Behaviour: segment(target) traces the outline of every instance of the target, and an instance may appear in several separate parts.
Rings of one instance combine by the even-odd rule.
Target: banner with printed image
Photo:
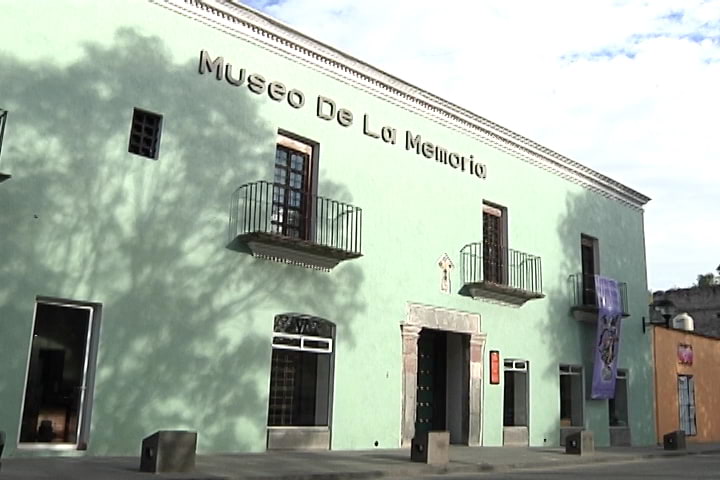
[[[619,350],[622,314],[622,306],[619,287],[617,280],[596,275],[595,280],[596,297],[598,309],[598,318],[596,338],[594,345],[594,364],[591,395],[591,399],[605,399],[614,398]]]

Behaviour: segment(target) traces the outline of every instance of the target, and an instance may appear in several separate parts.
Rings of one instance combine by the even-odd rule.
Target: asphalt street
[[[536,469],[516,470],[501,473],[496,472],[456,475],[448,475],[423,477],[427,480],[520,480],[524,479],[543,480],[568,480],[572,479],[595,480],[608,479],[619,480],[658,479],[681,479],[685,480],[702,479],[720,479],[720,454],[704,454],[678,457],[649,459],[617,463],[600,463],[549,469]]]

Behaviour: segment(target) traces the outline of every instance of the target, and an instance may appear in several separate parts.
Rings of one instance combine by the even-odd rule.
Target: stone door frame
[[[410,447],[415,430],[418,352],[418,341],[421,330],[427,328],[470,335],[468,400],[468,446],[480,446],[482,437],[482,403],[483,363],[486,334],[480,331],[481,321],[480,314],[413,303],[409,303],[406,319],[401,325],[403,357],[403,390],[401,447]]]

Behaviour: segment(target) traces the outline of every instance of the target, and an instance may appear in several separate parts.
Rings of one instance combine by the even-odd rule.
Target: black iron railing
[[[573,291],[573,307],[597,308],[598,304],[596,287],[597,283],[598,275],[592,274],[577,273],[570,276],[571,287]],[[622,312],[625,316],[628,314],[627,291],[627,284],[624,282],[618,282]]]
[[[230,215],[230,240],[246,234],[267,234],[343,251],[355,255],[361,255],[362,237],[362,209],[349,204],[326,198],[278,184],[262,181],[257,181],[240,186],[233,194]]]
[[[541,257],[510,249],[501,245],[485,242],[477,242],[465,245],[461,251],[461,274],[465,284],[471,284],[485,282],[509,287],[515,289],[533,293],[542,294],[542,270]]]

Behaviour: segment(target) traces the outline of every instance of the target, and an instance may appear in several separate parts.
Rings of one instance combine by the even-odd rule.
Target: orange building
[[[656,430],[659,443],[662,443],[663,435],[676,430],[684,430],[688,443],[720,442],[720,339],[706,336],[688,331],[655,326],[653,340],[655,366]]]

